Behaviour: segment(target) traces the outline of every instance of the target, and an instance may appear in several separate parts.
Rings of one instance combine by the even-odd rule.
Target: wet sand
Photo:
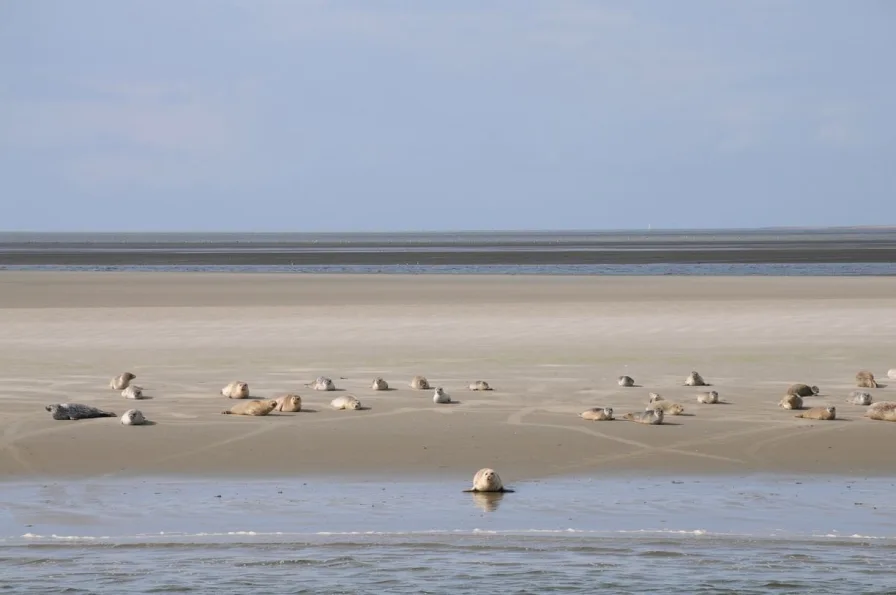
[[[42,476],[217,475],[448,475],[468,478],[479,467],[494,466],[511,482],[558,475],[747,473],[751,472],[893,474],[890,451],[896,424],[863,419],[864,408],[845,403],[858,369],[869,368],[887,387],[871,390],[875,400],[896,400],[896,381],[886,380],[886,369],[896,367],[892,347],[896,334],[896,278],[798,278],[385,276],[162,273],[80,273],[0,272],[0,476],[7,479]],[[218,392],[229,380],[248,381],[253,396],[264,398],[287,392],[300,393],[308,411],[252,418],[219,414],[231,403]],[[591,406],[612,406],[618,415],[644,409],[650,390],[685,404],[687,415],[667,418],[666,426],[646,426],[623,421],[585,422],[576,415]],[[120,413],[138,406],[155,425],[125,428],[115,419],[53,421],[44,405],[65,401],[91,404]],[[811,423],[776,405],[792,381],[819,385],[822,394],[806,399],[808,405],[837,405],[838,421]],[[107,387],[110,377],[132,370],[151,399],[134,402]],[[681,386],[690,370],[699,370],[726,404],[697,405],[696,389]],[[414,391],[407,382],[420,373],[461,403],[434,406],[430,391]],[[346,393],[357,395],[369,411],[333,411],[328,401]],[[303,385],[320,374],[332,377],[342,392],[314,392]],[[373,376],[384,376],[396,390],[376,393],[368,388]],[[467,392],[468,382],[487,379],[494,392]],[[633,376],[638,387],[621,389],[615,382],[620,373]]]

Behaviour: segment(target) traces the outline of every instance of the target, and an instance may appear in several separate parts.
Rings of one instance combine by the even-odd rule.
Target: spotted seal
[[[896,421],[896,402],[888,401],[882,401],[870,405],[863,416],[872,420],[887,421],[893,422]]]
[[[664,412],[662,408],[658,407],[641,412],[628,413],[623,416],[624,420],[630,421],[643,424],[654,425],[659,425],[663,423],[664,417]]]
[[[617,380],[617,384],[622,387],[633,387],[635,383],[634,382],[633,378],[629,376],[623,375],[624,376],[619,376]]]
[[[450,396],[446,393],[444,391],[442,387],[438,387],[434,389],[433,402],[436,404],[448,404],[452,403]]]
[[[336,398],[331,401],[330,405],[333,409],[340,410],[358,410],[362,408],[361,403],[357,398],[351,395],[344,395]]]
[[[655,403],[655,402],[664,400],[664,398],[659,394],[655,392],[650,392],[649,395],[649,403]]]
[[[873,400],[872,396],[869,392],[855,390],[851,392],[846,401],[847,403],[856,405],[865,406],[871,405]]]
[[[715,404],[719,403],[719,397],[718,392],[713,390],[714,391],[702,392],[697,394],[697,402],[703,404]]]
[[[227,415],[261,416],[265,416],[276,409],[277,405],[277,400],[250,400],[237,403],[227,410],[222,411],[221,413]]]
[[[238,381],[231,382],[221,389],[221,394],[226,397],[232,399],[245,399],[249,398],[249,387],[246,382]]]
[[[685,410],[684,406],[679,403],[663,400],[648,404],[646,411],[651,411],[657,409],[663,410],[664,414],[674,416],[682,414]]]
[[[129,372],[125,372],[112,379],[109,384],[112,389],[120,391],[126,389],[132,380],[137,378],[135,374]]]
[[[119,422],[123,425],[143,425],[147,422],[144,415],[139,409],[128,409],[121,417]]]
[[[276,399],[277,405],[274,411],[285,412],[300,412],[302,407],[302,400],[300,396],[295,394],[287,394],[280,396]]]
[[[786,392],[787,395],[795,395],[801,397],[811,397],[819,394],[819,388],[816,386],[812,386],[802,383],[797,383],[789,386]]]
[[[388,383],[381,377],[376,377],[372,382],[371,386],[372,390],[377,391],[384,391],[389,389]]]
[[[139,400],[144,398],[143,393],[143,388],[135,385],[130,385],[122,391],[121,394],[124,398]]]
[[[879,386],[875,379],[873,374],[869,371],[865,370],[860,370],[856,375],[856,383],[858,388],[878,388]]]
[[[504,487],[503,483],[497,472],[490,468],[483,468],[476,472],[473,479],[473,484],[471,488],[463,491],[466,492],[482,492],[491,493],[495,492],[512,493],[514,490]]]
[[[692,371],[685,381],[685,386],[708,386],[701,375],[696,371]]]
[[[493,390],[487,382],[482,380],[478,380],[473,382],[468,385],[468,390],[473,391],[491,391]]]
[[[425,377],[421,376],[414,376],[409,384],[411,388],[418,390],[428,390],[431,388],[429,382]]]
[[[799,418],[815,420],[832,420],[836,419],[836,407],[832,406],[826,407],[814,407],[806,410],[794,416],[794,417]]]
[[[45,410],[51,413],[53,420],[77,420],[104,417],[118,417],[115,413],[102,410],[96,407],[82,404],[70,403],[46,405]]]
[[[591,408],[578,415],[583,419],[589,421],[607,421],[614,420],[613,408],[609,407],[594,407],[596,408]]]
[[[332,379],[328,377],[322,376],[318,376],[315,380],[305,386],[308,386],[314,390],[319,391],[334,391],[336,387]]]
[[[779,402],[779,407],[786,409],[793,410],[798,410],[803,408],[803,399],[798,395],[785,395]]]

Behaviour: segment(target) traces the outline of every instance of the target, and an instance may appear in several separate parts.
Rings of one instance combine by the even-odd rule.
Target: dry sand
[[[0,281],[0,477],[10,479],[44,475],[99,476],[146,474],[446,474],[470,476],[479,467],[492,466],[511,482],[560,474],[769,472],[890,474],[896,471],[890,448],[896,438],[896,424],[863,419],[864,407],[846,404],[856,371],[867,367],[885,384],[887,368],[896,367],[896,278],[513,277],[1,272]],[[220,387],[236,379],[247,381],[254,397],[299,393],[308,411],[254,418],[219,414],[232,403],[220,395]],[[587,422],[576,416],[591,406],[613,406],[618,416],[645,408],[650,390],[685,404],[687,415],[667,418],[666,426],[646,426],[623,421]],[[59,402],[89,403],[120,413],[138,406],[156,425],[126,428],[115,419],[53,421],[43,406]],[[776,404],[793,381],[819,385],[822,395],[806,399],[807,405],[836,404],[839,420],[831,422],[799,420]],[[107,387],[110,378],[128,369],[152,399],[134,402]],[[697,389],[681,386],[690,370],[699,370],[726,404],[697,405]],[[430,392],[409,389],[408,380],[420,373],[461,402],[455,405],[433,405]],[[369,411],[334,411],[327,407],[332,397],[354,393]],[[344,392],[314,392],[303,385],[319,375],[329,375]],[[384,376],[396,390],[376,393],[368,388],[374,376]],[[896,400],[896,383],[872,391],[875,400]],[[465,386],[478,378],[490,382],[494,392],[468,392]],[[615,378],[630,374],[639,387],[620,388]]]

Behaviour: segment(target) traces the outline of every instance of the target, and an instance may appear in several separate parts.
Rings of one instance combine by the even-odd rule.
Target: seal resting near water
[[[870,405],[863,416],[873,420],[886,421],[896,421],[896,402],[883,401]]]
[[[703,404],[717,404],[719,401],[719,396],[717,391],[708,391],[708,392],[697,393],[697,402]]]
[[[437,387],[434,392],[433,399],[434,404],[449,404],[452,402],[450,396],[444,392],[443,387]]]
[[[361,403],[357,398],[351,395],[343,395],[332,400],[330,405],[333,409],[340,410],[357,410],[361,409]]]
[[[625,420],[643,424],[654,425],[659,425],[663,423],[664,415],[663,409],[657,407],[653,409],[649,409],[643,412],[637,412],[625,414],[623,417]]]
[[[660,409],[667,415],[673,415],[673,416],[682,414],[685,410],[684,406],[674,402],[662,400],[648,405],[645,411],[651,411],[656,409]]]
[[[861,370],[856,375],[856,382],[858,388],[878,388],[879,386],[871,372],[866,370]]]
[[[122,425],[144,425],[146,421],[144,414],[140,411],[136,409],[128,409],[121,417],[120,421]]]
[[[277,405],[275,410],[281,412],[301,412],[302,400],[299,395],[291,394],[287,394],[279,397],[276,400]]]
[[[110,387],[115,390],[122,390],[128,387],[131,381],[137,377],[134,374],[129,372],[125,372],[120,375],[114,378],[110,382]]]
[[[463,491],[466,492],[498,492],[511,493],[515,490],[505,488],[502,481],[497,472],[490,468],[482,468],[474,475],[472,488]]]
[[[664,400],[664,398],[659,394],[654,392],[650,392],[649,395],[649,403],[655,403],[655,402]]]
[[[317,391],[334,391],[336,387],[332,379],[323,376],[319,376],[312,382],[306,385]]]
[[[221,389],[221,394],[227,398],[236,399],[242,399],[249,398],[249,388],[247,383],[240,381],[233,381]]]
[[[697,371],[692,371],[685,381],[685,386],[708,386],[708,385]]]
[[[486,381],[480,380],[473,382],[468,386],[468,390],[473,391],[491,391],[492,389]]]
[[[121,395],[126,398],[138,400],[143,398],[142,387],[134,385],[130,385],[121,392]]]
[[[803,408],[803,399],[798,395],[785,395],[779,402],[779,406],[785,409],[798,410]]]
[[[614,420],[613,409],[609,407],[599,408],[591,408],[583,412],[578,416],[588,421],[605,421]]]
[[[102,410],[96,407],[82,404],[68,403],[46,405],[45,410],[51,413],[53,419],[58,420],[75,420],[104,417],[118,417],[115,413]]]
[[[811,397],[819,394],[819,388],[816,386],[811,386],[801,383],[796,383],[787,388],[786,395],[794,395],[802,397]]]
[[[857,405],[866,406],[871,405],[873,400],[872,396],[870,393],[863,391],[853,391],[849,396],[846,401],[848,403]]]
[[[624,387],[634,387],[634,380],[629,376],[622,375],[618,377],[617,382],[619,386]]]
[[[814,407],[806,410],[794,416],[794,417],[799,418],[817,420],[832,420],[836,419],[836,408],[832,405],[827,407]]]
[[[221,412],[223,414],[254,416],[266,416],[277,407],[277,400],[252,400],[238,403],[233,406],[229,409]]]
[[[411,388],[419,390],[427,390],[431,388],[426,378],[422,376],[414,376],[409,384]]]
[[[381,377],[376,377],[372,382],[371,386],[372,390],[377,391],[381,391],[388,390],[389,387],[387,382]]]

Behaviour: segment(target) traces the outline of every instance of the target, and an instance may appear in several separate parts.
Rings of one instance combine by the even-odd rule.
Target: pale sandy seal
[[[872,404],[866,411],[864,415],[866,417],[873,420],[888,421],[896,421],[896,402],[883,401]]]
[[[649,395],[649,403],[655,403],[655,402],[664,400],[664,398],[659,394],[654,392],[650,392]]]
[[[697,393],[697,402],[703,404],[715,404],[719,403],[719,396],[717,391],[708,391],[708,392]]]
[[[123,397],[131,399],[139,400],[144,398],[143,393],[143,388],[135,385],[130,385],[122,391],[121,394]]]
[[[249,388],[247,383],[240,381],[233,381],[221,389],[221,394],[227,398],[236,399],[244,399],[249,398]]]
[[[887,377],[890,379],[896,379],[896,368],[892,369],[889,369],[887,373]]]
[[[433,402],[437,404],[449,404],[452,402],[450,396],[446,393],[444,391],[442,387],[438,387],[434,389]]]
[[[794,395],[802,397],[811,397],[819,394],[819,388],[816,386],[811,386],[801,383],[796,383],[789,386],[786,392],[787,395]]]
[[[846,401],[848,403],[857,405],[866,406],[871,405],[873,400],[872,396],[869,392],[855,390],[857,391],[852,391]]]
[[[371,389],[377,391],[384,391],[389,389],[388,383],[381,377],[376,377],[372,382]]]
[[[110,382],[110,386],[112,389],[121,391],[128,387],[131,381],[137,377],[134,374],[129,372],[126,372],[114,378]]]
[[[474,391],[491,391],[492,389],[486,381],[478,380],[477,381],[470,383],[467,390]]]
[[[707,386],[707,384],[702,377],[697,371],[692,371],[685,381],[685,386]]]
[[[664,419],[664,410],[658,407],[653,409],[642,412],[627,413],[623,417],[625,420],[643,424],[654,425],[662,424]]]
[[[89,405],[70,403],[64,403],[45,406],[45,410],[51,412],[53,420],[75,420],[104,417],[118,417],[115,413],[105,411]]]
[[[121,417],[120,422],[124,425],[144,425],[146,421],[144,414],[140,411],[136,409],[128,409]]]
[[[355,397],[351,395],[343,395],[332,400],[330,405],[333,409],[340,410],[357,410],[361,409],[361,402]]]
[[[302,407],[302,400],[300,396],[295,394],[288,394],[280,396],[276,399],[277,405],[274,411],[287,412],[300,412]]]
[[[665,415],[672,415],[674,416],[682,414],[686,409],[680,404],[671,401],[661,400],[648,405],[645,411],[651,411],[657,409],[661,409]]]
[[[490,468],[483,468],[476,472],[473,479],[473,484],[471,488],[463,491],[466,492],[488,492],[486,493],[497,492],[512,493],[514,490],[504,487],[503,483],[497,472]]]
[[[879,386],[871,372],[866,370],[861,370],[856,375],[856,383],[858,388],[878,388]]]
[[[617,382],[619,386],[624,387],[633,387],[635,383],[632,377],[623,375],[618,377]]]
[[[595,408],[591,408],[583,412],[579,415],[582,419],[590,421],[605,421],[614,420],[613,409],[609,407],[600,408],[596,407]]]
[[[426,378],[422,376],[414,376],[410,382],[410,387],[419,390],[427,390],[431,388]]]
[[[779,402],[779,406],[785,409],[798,410],[803,408],[803,399],[798,395],[785,395]]]
[[[277,405],[277,400],[251,400],[237,403],[229,409],[221,412],[223,414],[254,416],[265,416],[276,409]]]
[[[793,417],[816,420],[832,420],[836,419],[836,407],[832,406],[826,407],[814,407],[806,410]]]
[[[334,391],[336,387],[333,381],[329,377],[319,376],[312,382],[306,385],[317,391]]]

